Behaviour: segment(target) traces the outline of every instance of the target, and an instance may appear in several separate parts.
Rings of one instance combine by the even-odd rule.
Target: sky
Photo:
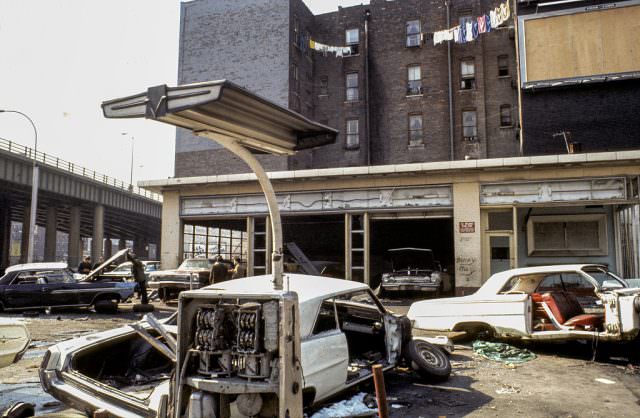
[[[98,1],[76,0],[0,0],[0,109],[18,110],[28,115],[36,124],[38,135],[38,150],[127,182],[130,178],[132,142],[134,146],[133,181],[167,178],[173,176],[175,128],[143,119],[104,119],[100,106],[102,101],[142,92],[149,86],[161,84],[175,85],[177,78],[178,44],[180,0],[120,0]],[[0,138],[33,147],[34,133],[30,123],[20,115],[0,112]],[[360,0],[354,1],[304,0],[315,14],[337,10],[338,5],[347,6],[369,2]]]

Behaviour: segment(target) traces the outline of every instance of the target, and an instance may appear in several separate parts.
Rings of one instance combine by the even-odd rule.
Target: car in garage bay
[[[64,403],[89,414],[102,407],[117,416],[164,416],[170,384],[184,388],[171,393],[185,393],[169,401],[172,410],[196,410],[194,402],[207,398],[206,388],[222,387],[225,394],[221,400],[242,409],[241,401],[249,399],[266,409],[248,416],[276,416],[269,411],[271,394],[279,375],[278,348],[288,340],[278,337],[280,332],[278,304],[283,293],[273,289],[271,274],[227,281],[180,294],[179,312],[160,326],[149,317],[133,328],[129,326],[79,338],[51,346],[45,356],[40,371],[41,384],[46,391]],[[284,280],[288,289],[297,295],[299,310],[300,358],[303,398],[307,406],[317,404],[371,377],[371,366],[379,363],[386,371],[406,361],[432,380],[446,380],[452,368],[445,352],[422,338],[413,338],[410,323],[405,316],[393,314],[382,305],[367,285],[351,281],[296,274],[286,274]],[[174,373],[175,363],[180,365],[179,372]]]
[[[383,272],[379,291],[381,295],[391,291],[410,291],[428,293],[437,296],[451,291],[453,286],[452,278],[447,272],[442,269],[440,262],[436,260],[431,249],[421,248],[406,247],[389,249],[388,254],[391,261],[391,271]]]
[[[473,294],[466,296],[418,301],[411,305],[408,315],[415,329],[445,332],[450,331],[464,331],[469,334],[489,334],[498,337],[537,340],[580,340],[596,338],[601,341],[630,341],[638,336],[640,329],[640,288],[630,288],[627,283],[608,270],[606,266],[594,264],[577,264],[573,265],[553,265],[513,269],[494,274]]]

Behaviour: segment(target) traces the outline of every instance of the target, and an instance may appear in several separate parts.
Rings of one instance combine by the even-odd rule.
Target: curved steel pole
[[[250,167],[255,174],[265,196],[268,206],[272,230],[272,265],[273,283],[276,290],[283,290],[283,258],[282,229],[281,218],[275,192],[266,172],[256,157],[249,150],[239,143],[234,138],[208,131],[195,132],[196,135],[206,137],[215,141],[240,158]]]
[[[38,188],[39,186],[39,171],[36,163],[37,157],[38,136],[35,124],[31,118],[23,112],[15,110],[11,110],[1,109],[0,113],[13,113],[21,115],[29,121],[34,131],[35,140],[34,143],[34,149],[32,173],[32,187],[29,223],[29,243],[27,253],[27,263],[32,263],[34,258],[35,238],[35,229],[37,214]]]

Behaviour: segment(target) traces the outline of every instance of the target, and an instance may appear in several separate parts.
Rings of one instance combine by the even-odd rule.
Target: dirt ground
[[[549,417],[640,417],[640,369],[627,365],[626,352],[620,351],[604,361],[592,362],[592,347],[588,344],[531,345],[526,346],[537,354],[537,359],[513,368],[475,355],[469,344],[457,345],[451,358],[453,371],[449,381],[439,384],[427,382],[407,370],[397,370],[385,375],[388,396],[391,406],[391,417],[494,417],[498,416]],[[59,411],[66,408],[41,390],[37,371],[47,346],[77,336],[121,326],[140,318],[140,314],[132,313],[132,304],[122,304],[121,313],[114,315],[101,315],[87,311],[44,314],[34,318],[24,318],[21,314],[7,315],[23,319],[32,335],[32,346],[21,361],[0,371],[0,405],[2,409],[13,402],[20,400],[35,403],[39,412]],[[162,318],[170,315],[176,307],[157,303],[155,315]],[[395,311],[406,312],[406,307],[396,301],[389,301]],[[355,390],[373,393],[372,384],[365,384]]]

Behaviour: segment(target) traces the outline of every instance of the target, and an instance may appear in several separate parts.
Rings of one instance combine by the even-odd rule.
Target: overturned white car
[[[411,305],[408,316],[415,328],[419,329],[443,331],[464,331],[472,335],[486,333],[497,337],[542,340],[597,339],[611,341],[626,341],[634,339],[640,330],[640,289],[632,288],[601,265],[583,264],[579,265],[558,265],[513,269],[492,275],[477,292],[469,296],[419,301]]]
[[[285,287],[297,295],[299,309],[282,310],[283,295],[294,294],[273,290],[272,276],[259,276],[225,282],[180,294],[179,315],[160,326],[145,322],[57,344],[49,349],[41,366],[40,375],[43,388],[64,403],[89,413],[103,407],[116,416],[197,416],[196,411],[207,411],[204,416],[250,416],[273,417],[278,415],[274,402],[279,374],[287,372],[278,360],[283,342],[280,323],[299,323],[300,351],[294,354],[295,361],[285,367],[302,369],[302,380],[299,387],[306,405],[312,405],[370,377],[372,364],[381,364],[384,370],[397,366],[405,354],[423,374],[442,380],[449,376],[451,365],[443,351],[422,339],[412,339],[410,323],[406,317],[392,314],[385,309],[366,284],[323,277],[289,274],[284,279]]]

